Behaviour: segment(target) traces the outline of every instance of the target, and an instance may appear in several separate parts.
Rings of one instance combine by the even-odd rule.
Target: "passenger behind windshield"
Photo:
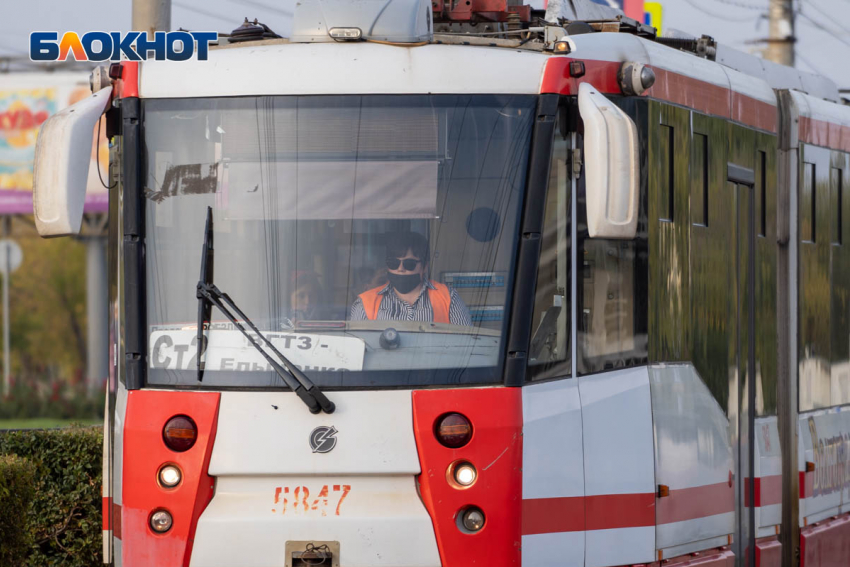
[[[294,321],[325,320],[329,318],[324,307],[324,292],[316,274],[310,271],[297,270],[290,275],[290,289],[294,289],[291,294],[290,299],[291,310],[289,314],[289,320]]]
[[[351,321],[374,320],[424,321],[471,326],[470,312],[455,290],[428,278],[429,258],[429,243],[423,235],[413,232],[387,234],[386,258],[387,284],[370,289],[360,294],[351,307],[350,317]]]

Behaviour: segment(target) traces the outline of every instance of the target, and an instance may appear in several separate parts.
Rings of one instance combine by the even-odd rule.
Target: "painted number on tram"
[[[351,490],[351,485],[325,485],[317,492],[311,492],[308,487],[304,486],[289,487],[289,486],[276,487],[274,493],[274,506],[270,511],[284,515],[319,515],[323,516],[332,515],[340,516],[342,504]]]

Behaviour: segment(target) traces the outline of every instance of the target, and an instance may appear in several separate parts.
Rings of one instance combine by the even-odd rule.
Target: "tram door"
[[[729,163],[727,167],[728,193],[734,206],[734,234],[730,260],[734,261],[735,292],[731,307],[734,320],[734,338],[732,378],[732,400],[737,393],[737,420],[731,420],[737,437],[735,461],[737,530],[735,536],[735,553],[740,566],[755,567],[753,551],[755,543],[755,510],[751,505],[754,486],[754,413],[756,393],[755,322],[755,221],[754,170]]]

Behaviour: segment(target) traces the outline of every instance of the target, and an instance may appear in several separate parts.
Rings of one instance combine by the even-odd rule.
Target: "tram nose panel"
[[[292,392],[226,392],[221,395],[218,428],[208,473],[216,478],[215,496],[198,520],[190,567],[282,567],[298,564],[301,542],[338,543],[339,566],[440,566],[432,521],[418,495],[416,481],[420,468],[413,432],[411,391],[375,391],[371,392],[334,392],[329,395],[338,408],[333,414],[312,415]]]
[[[327,395],[337,405],[334,414],[311,414],[300,399],[292,392],[223,392],[221,397],[217,432],[208,473],[213,476],[301,475],[308,476],[358,475],[415,475],[421,471],[413,432],[412,397],[411,391],[359,391],[355,392],[332,392]]]
[[[431,520],[418,498],[412,476],[362,477],[355,479],[335,477],[224,477],[219,479],[215,497],[199,520],[190,567],[230,567],[234,565],[249,567],[292,565],[292,542],[310,542],[317,546],[329,542],[338,542],[340,566],[394,566],[427,567],[440,565]],[[305,545],[296,551],[305,551]]]

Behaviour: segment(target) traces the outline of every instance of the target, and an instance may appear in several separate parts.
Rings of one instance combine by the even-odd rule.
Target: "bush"
[[[31,462],[16,456],[0,456],[0,543],[0,565],[15,567],[25,567],[27,560],[31,538],[28,522],[30,515],[30,508],[35,492],[35,469]]]
[[[100,564],[102,560],[101,482],[102,430],[96,427],[70,427],[61,429],[13,431],[0,434],[0,455],[17,455],[30,461],[34,470],[36,494],[30,510],[30,541],[27,567],[90,567]]]

